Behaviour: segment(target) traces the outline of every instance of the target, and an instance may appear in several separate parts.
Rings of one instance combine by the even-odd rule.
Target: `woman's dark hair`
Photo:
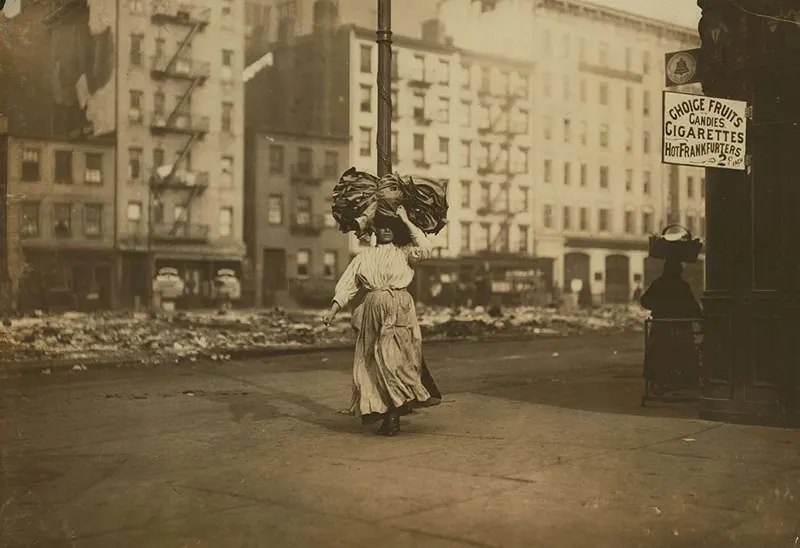
[[[405,225],[402,220],[397,217],[390,217],[382,215],[376,215],[375,219],[373,224],[375,228],[387,227],[391,229],[394,235],[393,242],[396,246],[402,247],[411,244],[413,241],[409,230]]]

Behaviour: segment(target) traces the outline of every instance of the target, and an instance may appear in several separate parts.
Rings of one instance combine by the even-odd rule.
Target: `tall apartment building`
[[[590,285],[598,301],[626,302],[637,283],[647,284],[660,273],[659,262],[647,259],[646,235],[676,221],[686,225],[696,234],[704,233],[704,170],[661,165],[661,101],[664,82],[664,53],[697,46],[697,31],[577,0],[503,0],[488,2],[444,0],[439,14],[456,46],[502,54],[534,64],[532,163],[533,212],[531,222],[536,231],[536,254],[554,259],[556,278],[567,290],[575,277]],[[696,286],[702,286],[702,265],[687,273]]]
[[[531,122],[533,66],[529,63],[451,47],[437,22],[428,22],[421,39],[393,35],[392,97],[393,101],[393,169],[402,174],[448,181],[448,195],[451,205],[448,228],[435,239],[438,257],[419,266],[415,291],[422,300],[450,299],[459,286],[475,286],[475,293],[491,293],[492,282],[509,297],[531,288],[531,279],[540,274],[540,290],[550,283],[552,264],[534,258],[530,146],[533,129]],[[248,123],[258,124],[265,131],[349,138],[343,170],[350,166],[374,173],[376,168],[377,88],[377,52],[374,30],[353,25],[340,25],[333,2],[317,2],[315,31],[274,45],[274,66],[265,69],[248,87],[248,112],[257,112],[251,100],[271,99],[254,118],[248,117]],[[287,259],[286,275],[290,280],[300,274],[294,270],[300,262]],[[350,253],[356,253],[367,244],[350,238]],[[256,163],[254,181],[275,179],[258,175],[264,165]],[[264,224],[264,215],[254,218]]]
[[[43,48],[41,70],[52,84],[36,99],[48,115],[33,133],[62,137],[90,139],[110,135],[116,144],[107,183],[114,190],[113,225],[107,232],[113,236],[116,255],[113,275],[121,306],[149,296],[150,278],[161,266],[177,267],[191,291],[187,304],[199,304],[210,295],[210,280],[220,266],[240,270],[244,254],[243,233],[243,190],[244,116],[242,71],[244,64],[244,5],[231,0],[53,0],[30,5],[31,12],[47,10],[33,25],[46,25],[48,47]]]

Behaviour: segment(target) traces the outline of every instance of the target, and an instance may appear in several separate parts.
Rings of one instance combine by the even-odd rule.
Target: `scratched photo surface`
[[[800,4],[793,0],[0,0],[0,547],[593,547],[800,547],[800,191],[797,162],[800,135]]]

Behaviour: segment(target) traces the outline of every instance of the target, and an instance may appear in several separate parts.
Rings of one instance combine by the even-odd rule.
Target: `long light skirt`
[[[351,412],[362,419],[364,425],[375,422],[391,412],[400,415],[407,414],[415,407],[436,405],[441,402],[441,395],[423,362],[421,334],[412,297],[406,290],[377,290],[367,293],[363,301],[353,312],[353,325],[356,331],[356,338],[353,375],[353,396]]]

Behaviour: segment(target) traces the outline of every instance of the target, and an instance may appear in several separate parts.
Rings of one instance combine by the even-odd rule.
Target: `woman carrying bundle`
[[[328,326],[339,310],[346,306],[360,290],[367,291],[364,299],[354,310],[352,320],[356,333],[353,379],[353,397],[349,412],[362,418],[362,424],[382,423],[378,433],[393,437],[399,430],[400,416],[408,413],[415,407],[436,405],[441,402],[441,396],[425,368],[422,357],[421,334],[413,299],[407,290],[414,276],[413,265],[431,255],[432,247],[425,233],[410,221],[405,209],[399,206],[394,217],[379,213],[373,220],[378,245],[362,252],[353,259],[337,284],[331,309],[323,320]]]

